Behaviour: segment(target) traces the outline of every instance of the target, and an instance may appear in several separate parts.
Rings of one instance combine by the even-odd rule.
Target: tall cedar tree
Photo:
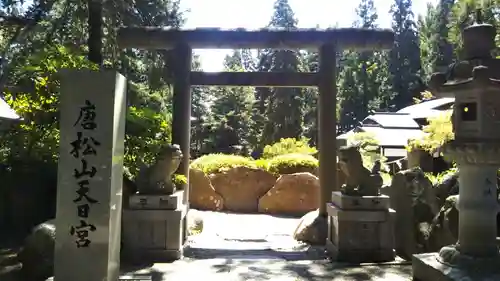
[[[261,100],[260,102],[266,105],[266,111],[267,119],[264,124],[263,133],[261,139],[261,144],[270,144],[278,141],[282,138],[300,138],[303,134],[303,91],[299,88],[270,88],[267,103]],[[301,56],[299,50],[266,50],[262,55],[259,67],[271,72],[297,72],[301,71]],[[279,28],[287,30],[291,30],[296,29],[297,21],[288,0],[277,0],[274,4],[274,13],[268,26],[271,28]]]
[[[420,77],[421,73],[420,50],[418,36],[414,19],[414,15],[412,9],[412,0],[395,0],[390,11],[392,14],[392,27],[395,33],[395,42],[390,54],[390,68],[391,80],[393,87],[393,92],[394,96],[392,100],[392,105],[395,110],[405,107],[412,104],[414,97],[419,96],[422,91],[426,89]]]

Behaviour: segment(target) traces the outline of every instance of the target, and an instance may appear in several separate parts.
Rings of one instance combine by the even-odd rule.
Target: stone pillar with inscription
[[[54,261],[54,280],[61,281],[118,280],[120,263],[121,219],[126,97],[126,78],[115,71],[67,70],[61,72],[60,123],[60,149],[58,175],[55,254]]]

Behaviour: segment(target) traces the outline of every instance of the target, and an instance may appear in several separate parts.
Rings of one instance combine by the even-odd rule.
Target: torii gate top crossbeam
[[[377,49],[388,49],[392,47],[394,42],[394,34],[392,30],[384,29],[363,29],[359,28],[319,29],[278,30],[272,29],[250,30],[241,29],[227,30],[215,28],[202,28],[187,30],[179,30],[155,27],[125,27],[118,30],[118,43],[121,48],[160,49],[172,49],[178,44],[187,44],[194,49],[261,49],[265,48],[278,49],[316,49],[323,44],[334,44],[342,49],[372,50]]]

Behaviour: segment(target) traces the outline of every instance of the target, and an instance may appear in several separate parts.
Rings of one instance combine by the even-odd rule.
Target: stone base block
[[[153,279],[153,274],[128,274],[124,275],[121,275],[119,276],[117,281],[154,281],[159,279]],[[44,281],[54,281],[54,277],[49,277],[49,278]]]
[[[343,250],[336,247],[331,241],[327,240],[326,245],[326,249],[330,258],[337,261],[352,263],[368,263],[366,262],[375,263],[389,262],[395,260],[395,253],[393,249],[377,249],[368,251],[364,250]]]
[[[132,252],[127,252],[126,261],[132,265],[137,264],[144,264],[145,262],[156,263],[167,263],[175,261],[183,258],[184,249],[182,248],[178,250],[159,250],[149,249],[143,250]]]
[[[387,210],[390,206],[390,197],[385,195],[375,196],[350,196],[344,195],[339,191],[335,192],[332,192],[332,203],[341,209],[358,210]]]
[[[148,195],[134,194],[129,197],[129,209],[154,210],[160,210],[158,209],[167,210],[175,210],[179,208],[183,204],[184,190],[180,190],[170,195]]]
[[[187,211],[187,205],[183,205],[176,210],[123,210],[123,234],[122,232],[123,249],[125,256],[131,260],[140,259],[144,262],[146,260],[154,262],[164,262],[178,259],[182,257],[183,252],[185,219]]]
[[[479,266],[476,268],[471,267],[467,268],[454,267],[442,263],[438,261],[439,253],[425,253],[423,254],[419,254],[413,255],[412,261],[413,277],[415,281],[456,281],[460,280],[489,281],[495,281],[500,280],[500,266],[494,266],[486,267]],[[498,264],[500,265],[500,259]]]
[[[344,210],[330,203],[327,206],[328,216],[328,230],[327,249],[332,258],[338,261],[357,263],[378,262],[386,262],[395,260],[393,222],[395,213],[393,209],[365,211],[367,210]]]

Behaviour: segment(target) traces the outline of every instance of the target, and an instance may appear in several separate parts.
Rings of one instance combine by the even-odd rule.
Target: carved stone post
[[[173,110],[172,133],[172,143],[180,145],[183,154],[183,158],[177,173],[185,175],[187,179],[187,183],[184,187],[184,196],[183,203],[189,208],[189,172],[190,150],[191,122],[191,84],[190,77],[192,58],[192,48],[186,44],[179,44],[174,50],[174,75],[173,98]],[[187,238],[187,223],[186,216],[183,220],[183,244]]]
[[[319,175],[321,192],[320,193],[320,203],[319,210],[320,216],[327,216],[326,205],[331,199],[331,193],[337,185],[337,156],[336,133],[337,122],[336,117],[336,96],[337,92],[336,83],[336,49],[334,45],[330,44],[326,44],[320,47],[319,54],[319,83],[318,87],[319,91],[318,113],[319,125]]]
[[[173,97],[173,110],[172,133],[172,143],[180,145],[183,157],[178,173],[185,175],[189,180],[190,141],[191,129],[191,86],[190,77],[192,54],[192,50],[190,46],[181,44],[174,50],[174,74]],[[188,204],[189,192],[188,184],[184,189],[185,193],[184,202]]]

